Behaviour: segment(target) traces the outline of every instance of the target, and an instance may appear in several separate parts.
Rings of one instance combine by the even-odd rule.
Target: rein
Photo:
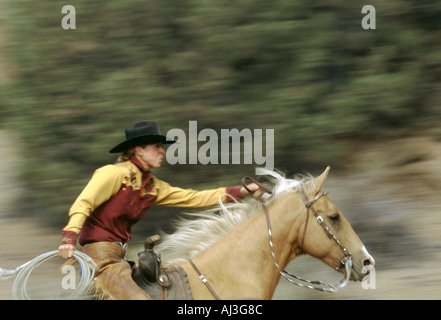
[[[309,219],[309,211],[312,211],[317,221],[322,227],[328,237],[333,239],[339,246],[345,256],[341,261],[339,266],[335,267],[338,272],[343,266],[345,269],[345,276],[336,284],[331,284],[316,280],[314,281],[301,278],[285,270],[281,269],[277,261],[274,251],[274,247],[272,239],[272,231],[270,218],[268,209],[262,198],[254,196],[253,192],[247,187],[246,180],[249,180],[256,184],[260,189],[269,194],[273,193],[271,188],[246,175],[241,181],[244,188],[249,194],[252,197],[261,203],[265,214],[268,231],[270,251],[274,264],[283,278],[295,285],[306,288],[326,292],[330,292],[334,293],[339,291],[344,288],[350,279],[352,264],[352,256],[348,251],[335,236],[325,223],[323,218],[317,213],[313,206],[321,197],[328,194],[321,190],[317,196],[311,200],[308,199],[306,194],[301,188],[300,192],[307,210],[307,215],[301,244],[300,253],[302,253]],[[200,272],[194,263],[190,260],[190,264],[198,274],[201,280],[216,300],[221,300],[215,292],[208,282],[204,275]],[[303,283],[296,282],[295,280],[303,282]]]
[[[348,251],[335,236],[325,223],[323,219],[316,211],[313,206],[321,197],[327,194],[322,189],[315,198],[311,200],[308,199],[302,188],[300,193],[305,203],[305,207],[307,208],[307,217],[302,238],[300,253],[302,253],[309,219],[309,211],[311,210],[316,218],[316,220],[322,227],[328,237],[333,239],[339,246],[345,256],[341,261],[340,265],[336,267],[337,272],[343,267],[345,267],[345,276],[336,284],[331,284],[320,281],[314,281],[301,278],[284,270],[282,270],[278,264],[274,251],[274,247],[272,239],[272,229],[268,209],[264,203],[263,199],[254,196],[251,190],[246,187],[246,180],[249,180],[258,185],[261,189],[270,194],[273,192],[267,186],[263,185],[254,179],[246,176],[247,177],[242,178],[242,184],[252,197],[261,202],[265,213],[269,237],[269,244],[272,258],[274,264],[283,278],[295,285],[306,288],[326,292],[330,292],[334,293],[339,291],[346,286],[350,278],[352,265],[351,255]],[[292,278],[293,278],[304,283],[295,282]]]
[[[190,258],[189,261],[191,265],[198,274],[201,280],[205,285],[210,292],[214,297],[217,300],[221,300],[219,297],[212,288],[208,282],[208,281],[205,277],[199,270]]]

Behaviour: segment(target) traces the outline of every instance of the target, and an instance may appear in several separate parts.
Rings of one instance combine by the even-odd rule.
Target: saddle
[[[133,268],[132,273],[132,277],[135,282],[155,300],[188,300],[193,299],[185,270],[179,266],[167,268],[163,267],[160,255],[160,253],[154,251],[154,246],[160,239],[160,235],[155,235],[146,239],[144,245],[144,250],[138,253],[138,265]]]

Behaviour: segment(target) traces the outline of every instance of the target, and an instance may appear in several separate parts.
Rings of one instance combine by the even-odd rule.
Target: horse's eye
[[[328,217],[331,222],[334,223],[338,223],[336,222],[340,221],[340,216],[337,212],[336,214],[334,214]]]

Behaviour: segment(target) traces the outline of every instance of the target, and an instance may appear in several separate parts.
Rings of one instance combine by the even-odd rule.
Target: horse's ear
[[[315,194],[317,195],[323,187],[324,184],[330,169],[329,165],[322,174],[316,178],[314,182],[315,188]]]

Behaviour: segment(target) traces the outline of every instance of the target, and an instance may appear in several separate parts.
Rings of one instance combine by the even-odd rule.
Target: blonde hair
[[[128,161],[132,158],[131,157],[135,155],[135,147],[134,147],[122,152],[119,156],[117,160],[117,163],[126,162],[124,161]]]
[[[124,161],[129,161],[135,154],[135,150],[136,146],[122,152],[119,156],[117,160],[117,163],[126,162]],[[141,148],[144,148],[148,145],[144,144],[146,145],[140,145]]]

